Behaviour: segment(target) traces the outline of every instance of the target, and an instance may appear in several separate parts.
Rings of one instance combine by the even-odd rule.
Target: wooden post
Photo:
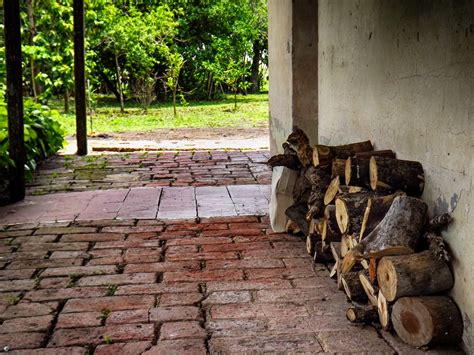
[[[10,198],[12,202],[18,201],[23,199],[25,195],[25,172],[24,168],[25,160],[24,131],[23,122],[22,76],[21,41],[20,5],[18,0],[12,0],[3,2],[4,10],[4,24],[6,59],[7,85],[7,99],[9,142],[9,151],[10,157],[15,163],[15,167],[10,168],[9,178],[10,182]]]
[[[87,155],[87,127],[86,104],[86,92],[85,69],[84,29],[84,0],[74,0],[73,4],[74,18],[74,64],[75,86],[76,125],[77,148],[78,146],[77,155]]]

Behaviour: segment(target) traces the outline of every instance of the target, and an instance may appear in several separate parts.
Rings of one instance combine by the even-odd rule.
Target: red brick
[[[37,333],[29,332],[27,333],[16,333],[0,334],[0,344],[2,345],[2,349],[7,346],[10,350],[19,349],[28,349],[39,348],[42,344],[46,337],[46,333]]]
[[[290,281],[281,279],[263,279],[259,280],[225,281],[219,281],[207,282],[206,285],[207,292],[223,291],[230,290],[250,290],[273,289],[280,289],[293,288]]]
[[[111,257],[94,258],[88,261],[87,266],[91,266],[108,265],[116,265],[124,262],[124,258],[120,256],[115,256]]]
[[[219,292],[215,292],[211,293],[204,299],[202,303],[203,305],[218,304],[242,303],[251,302],[252,298],[250,291],[221,291]]]
[[[86,252],[78,251],[55,251],[51,254],[50,259],[63,259],[82,258],[88,258],[89,256],[90,255]]]
[[[159,235],[159,233],[155,232],[143,232],[141,233],[130,233],[127,238],[127,240],[148,240],[157,239]]]
[[[22,268],[24,269],[14,270],[0,270],[0,281],[7,280],[28,279],[32,277],[36,270],[37,269]],[[28,265],[30,267],[33,265]],[[30,263],[31,264],[31,260]]]
[[[262,223],[254,222],[248,223],[250,222],[234,222],[228,224],[230,230],[239,229],[259,229],[259,230],[268,228],[270,226],[266,223]]]
[[[83,242],[75,242],[73,243],[23,243],[21,246],[21,251],[78,251],[85,251],[89,248],[89,243]]]
[[[159,240],[129,240],[131,241],[126,240],[126,241],[99,242],[95,243],[93,250],[102,249],[117,249],[140,248],[146,248],[150,247],[154,248],[159,247]]]
[[[196,245],[178,245],[176,246],[168,246],[166,249],[166,254],[167,256],[171,254],[179,254],[194,253],[198,251],[198,249]]]
[[[55,242],[58,237],[55,235],[37,235],[33,236],[17,237],[12,241],[12,244],[16,244],[35,243],[50,243]]]
[[[152,307],[155,302],[155,297],[151,296],[113,296],[111,297],[99,297],[84,299],[69,299],[66,303],[63,309],[63,313],[85,312],[92,311],[99,311],[106,309],[113,311],[147,308]]]
[[[138,310],[132,310],[112,312],[107,318],[106,321],[106,325],[117,324],[144,323],[148,322],[148,309],[136,309]]]
[[[221,244],[232,243],[232,239],[228,237],[216,237],[212,238],[202,237],[195,237],[193,238],[189,238],[173,239],[166,242],[167,246],[188,245],[196,245],[217,244]]]
[[[317,288],[315,289],[292,289],[270,290],[261,290],[256,292],[256,300],[263,303],[284,302],[303,303],[310,300],[321,300],[329,298],[334,291],[329,291],[324,288]]]
[[[210,321],[206,322],[206,329],[212,333],[212,337],[231,337],[242,336],[250,334],[254,334],[263,333],[266,331],[266,322],[263,320],[241,319],[223,319],[221,320]],[[285,324],[285,321],[280,323]]]
[[[251,223],[258,222],[258,217],[252,216],[241,216],[237,217],[216,217],[202,218],[199,222],[203,224],[208,223]]]
[[[83,259],[81,258],[75,258],[73,259],[50,259],[34,260],[34,262],[27,260],[15,261],[8,265],[8,269],[13,269],[11,270],[18,269],[28,268],[32,266],[38,268],[45,268],[68,267],[72,267],[82,265]]]
[[[264,234],[261,229],[258,229],[254,228],[252,229],[234,229],[232,230],[204,231],[201,233],[201,237],[220,237],[239,236],[258,235],[262,235]]]
[[[165,293],[160,297],[159,306],[166,306],[187,305],[193,305],[200,301],[203,297],[201,293]]]
[[[70,278],[68,277],[56,277],[52,278],[47,278],[41,279],[39,286],[40,289],[57,288],[67,288],[70,283]]]
[[[89,233],[94,233],[98,230],[97,229],[96,227],[56,227],[53,226],[49,227],[43,227],[36,230],[34,234],[36,235],[49,234],[68,234]]]
[[[159,232],[163,231],[164,227],[163,225],[153,225],[149,226],[114,226],[106,227],[102,228],[101,232],[118,233],[130,233],[155,232]]]
[[[243,274],[241,270],[220,270],[218,271],[212,271],[190,272],[168,272],[164,273],[163,281],[168,282],[176,282],[181,281],[190,282],[194,281],[199,282],[221,280],[239,280],[243,279]]]
[[[85,355],[88,353],[88,349],[85,347],[63,347],[61,348],[43,348],[37,349],[19,350],[15,350],[10,352],[11,355]]]
[[[287,268],[300,267],[312,267],[313,261],[310,257],[306,258],[287,258],[283,259],[283,261]]]
[[[160,329],[160,340],[170,340],[186,338],[205,338],[207,335],[205,330],[200,326],[199,322],[195,321],[182,321],[176,322],[164,323]]]
[[[100,312],[84,312],[82,313],[73,313],[67,314],[61,313],[58,318],[55,329],[70,328],[79,328],[86,327],[101,326],[101,316]]]
[[[62,236],[60,240],[62,242],[86,242],[107,241],[117,241],[125,239],[125,234],[115,233],[90,233],[88,234],[70,234]]]
[[[187,339],[168,340],[164,340],[160,341],[148,351],[143,354],[145,355],[157,355],[180,354],[195,355],[206,354],[207,352],[204,341],[203,339],[185,338]]]
[[[165,259],[168,261],[192,260],[210,260],[235,259],[239,258],[237,252],[229,251],[231,252],[204,252],[184,254],[175,254],[165,255]]]
[[[85,275],[109,274],[113,274],[117,272],[116,265],[104,265],[102,266],[84,266],[72,267],[50,268],[46,269],[41,275],[42,277],[63,276],[68,276],[72,274],[78,275],[82,275],[87,276]]]
[[[89,254],[93,256],[94,258],[113,257],[117,257],[122,255],[122,249],[101,249],[97,250],[93,250],[89,251]]]
[[[267,249],[271,249],[270,243],[266,242],[251,242],[247,243],[239,243],[221,244],[217,244],[203,245],[202,250],[204,252],[229,251],[241,251],[250,250]]]
[[[310,268],[306,267],[298,268],[285,268],[277,269],[279,268],[269,269],[250,269],[246,270],[246,274],[249,280],[263,279],[268,278],[277,278],[292,279],[299,278],[314,277],[315,275],[314,271]]]
[[[160,294],[173,292],[177,293],[192,292],[199,292],[199,285],[196,283],[159,283],[161,284],[137,285],[131,285],[119,286],[115,294],[116,295],[132,295],[147,294],[145,295],[154,294]]]
[[[124,270],[124,273],[149,272],[156,272],[179,271],[195,271],[200,270],[200,265],[199,261],[193,261],[186,261],[172,262],[170,261],[153,263],[135,264],[127,264]]]
[[[143,341],[141,342],[131,342],[114,344],[106,345],[100,345],[94,350],[94,355],[115,355],[119,354],[132,355],[139,355],[141,354],[152,346],[152,343],[148,341]]]
[[[293,317],[299,317],[308,316],[308,313],[306,309],[303,305],[296,305],[289,303],[265,304],[246,303],[242,304],[214,305],[211,308],[211,315],[212,319],[232,319],[255,318],[272,318],[285,319]]]
[[[156,282],[156,273],[136,273],[134,274],[117,274],[113,275],[93,276],[82,277],[76,284],[78,286],[91,286],[112,285],[137,284],[141,284],[152,283]]]
[[[163,307],[159,307],[150,309],[150,321],[155,322],[166,322],[182,320],[201,320],[202,316],[199,307],[191,306],[167,307]]]
[[[10,230],[2,232],[0,232],[0,238],[16,237],[21,236],[30,236],[33,232],[33,230],[29,229],[31,230]]]
[[[294,257],[308,258],[308,254],[307,254],[306,250],[300,249],[294,250],[296,249],[283,250],[269,249],[267,250],[253,250],[243,251],[242,255],[244,259],[257,258],[275,258],[279,259],[286,258],[296,258]]]
[[[194,237],[196,236],[196,232],[190,231],[173,231],[169,232],[168,231],[160,233],[160,237],[159,235],[160,240],[168,240],[172,239],[190,237]]]
[[[13,281],[0,281],[0,292],[16,291],[31,290],[35,287],[35,280],[15,280]]]
[[[26,294],[25,297],[26,300],[35,301],[46,301],[61,300],[73,298],[78,298],[95,297],[105,295],[108,287],[75,287],[73,288],[51,289],[46,289],[31,291]]]
[[[9,333],[32,332],[46,332],[52,325],[53,315],[45,315],[43,316],[31,316],[24,318],[7,319],[0,326],[0,333]]]
[[[152,324],[127,324],[123,325],[113,325],[100,327],[68,329],[60,329],[54,332],[50,341],[48,347],[80,345],[97,345],[103,343],[105,338],[110,338],[112,342],[117,342],[133,340],[151,340],[154,336],[154,328]]]

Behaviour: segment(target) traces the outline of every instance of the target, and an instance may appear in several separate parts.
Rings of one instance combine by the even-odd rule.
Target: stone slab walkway
[[[52,194],[41,196],[29,196],[23,201],[0,208],[0,224],[8,224],[38,222],[71,221],[114,219],[190,219],[217,216],[265,215],[268,211],[270,185],[232,185],[231,186],[175,187],[155,188],[151,187],[77,192]]]
[[[143,220],[123,220],[46,224],[37,223],[2,227],[0,234],[0,348],[10,350],[14,354],[204,354],[272,352],[399,354],[417,354],[422,352],[406,346],[389,334],[369,326],[350,325],[345,318],[345,311],[349,304],[328,275],[328,269],[323,265],[313,265],[301,239],[294,237],[270,232],[267,217],[242,217],[204,218],[199,222]]]
[[[266,150],[252,151],[230,150],[222,151],[200,151],[148,152],[94,155],[83,157],[72,155],[60,155],[44,161],[35,173],[33,181],[27,184],[27,195],[41,195],[59,192],[70,192],[139,187],[196,186],[210,186],[256,184],[269,184],[271,180],[271,171],[266,164],[270,152]]]

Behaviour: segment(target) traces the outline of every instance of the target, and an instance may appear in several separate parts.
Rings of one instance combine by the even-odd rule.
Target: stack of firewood
[[[360,142],[339,146],[310,145],[308,137],[301,129],[296,128],[283,145],[284,154],[273,156],[268,162],[271,167],[282,166],[298,171],[299,175],[293,193],[294,204],[286,210],[288,232],[306,236],[307,249],[316,262],[333,263],[330,276],[336,279],[339,289],[343,290],[353,304],[347,311],[347,317],[351,322],[360,323],[379,322],[384,330],[394,329],[401,339],[414,346],[456,343],[461,340],[463,326],[459,311],[453,301],[442,293],[452,288],[454,281],[449,265],[449,255],[440,233],[451,221],[450,214],[444,214],[428,220],[427,205],[420,198],[424,188],[424,171],[420,162],[396,159],[394,151],[388,150],[374,150],[370,141]]]

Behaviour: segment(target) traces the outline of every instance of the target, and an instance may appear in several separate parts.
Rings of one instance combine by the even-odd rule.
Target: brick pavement
[[[393,336],[369,326],[354,326],[345,321],[346,299],[328,276],[328,269],[323,265],[312,266],[311,258],[306,253],[304,243],[297,237],[273,233],[269,230],[267,217],[235,217],[204,218],[199,221],[121,220],[3,226],[0,235],[0,348],[8,348],[14,354],[181,354],[277,352],[415,354],[422,352],[403,345]]]
[[[33,180],[27,185],[27,194],[34,195],[41,195],[59,192],[86,191],[104,189],[112,189],[138,187],[191,186],[210,186],[256,184],[269,184],[271,180],[271,171],[266,165],[270,152],[266,150],[254,151],[236,150],[220,151],[211,151],[148,152],[95,155],[80,157],[73,155],[64,155],[56,156],[42,163],[36,172]]]

